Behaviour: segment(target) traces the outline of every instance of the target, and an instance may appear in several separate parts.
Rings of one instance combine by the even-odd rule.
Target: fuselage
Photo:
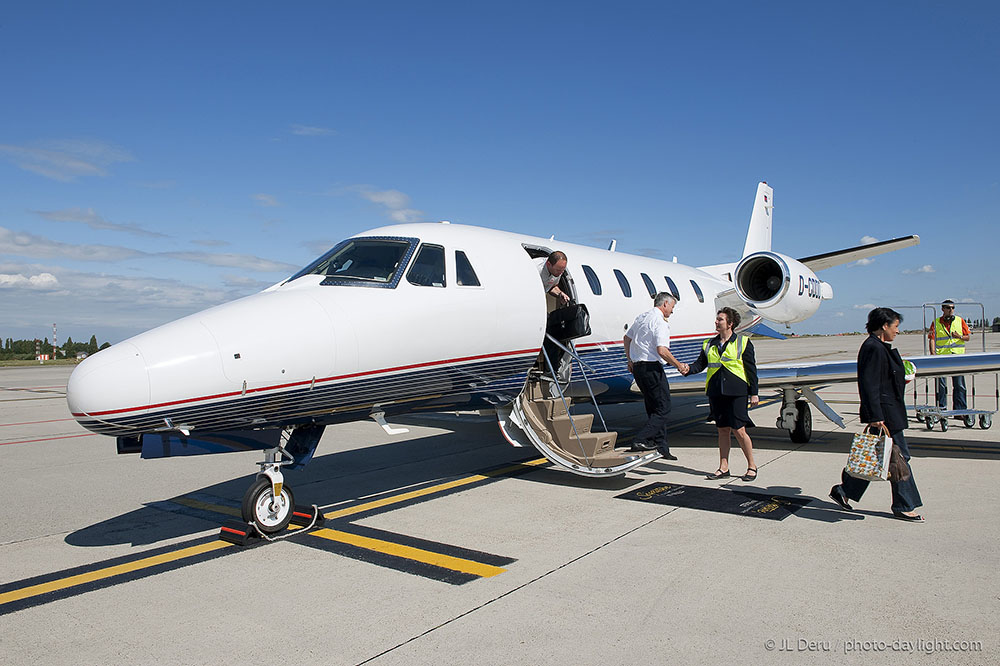
[[[638,314],[652,307],[651,292],[671,291],[681,298],[670,320],[672,352],[682,361],[696,358],[703,340],[714,335],[715,296],[733,285],[699,269],[672,262],[477,227],[445,224],[410,224],[373,229],[346,240],[368,242],[371,256],[382,257],[380,242],[393,249],[396,264],[367,272],[357,264],[306,271],[262,292],[185,317],[123,341],[85,360],[71,375],[66,396],[73,415],[87,429],[111,436],[128,436],[172,428],[209,431],[280,427],[305,423],[329,423],[363,418],[374,411],[396,413],[417,409],[495,406],[516,398],[543,342],[546,322],[546,300],[534,257],[557,249],[565,252],[576,298],[590,308],[592,335],[574,341],[604,400],[633,398],[622,346],[623,333]],[[434,274],[432,258],[443,257],[443,274]]]

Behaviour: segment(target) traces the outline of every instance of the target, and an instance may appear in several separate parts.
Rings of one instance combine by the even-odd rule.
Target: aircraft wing
[[[806,387],[821,384],[857,382],[857,361],[833,361],[813,364],[763,364],[758,366],[759,387],[764,388]],[[917,378],[925,378],[956,375],[964,375],[1000,372],[1000,353],[980,353],[976,354],[913,356],[904,357],[915,365]],[[672,393],[685,393],[704,392],[705,373],[686,377],[670,376],[670,388]]]
[[[812,256],[799,259],[800,262],[812,270],[816,271],[851,262],[919,244],[920,240],[917,234],[903,237]]]

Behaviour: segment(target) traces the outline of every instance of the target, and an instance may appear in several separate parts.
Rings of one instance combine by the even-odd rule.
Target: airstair
[[[523,390],[513,402],[497,410],[498,421],[505,438],[514,446],[533,446],[555,465],[579,475],[591,477],[615,476],[661,457],[658,451],[645,451],[633,452],[616,449],[617,432],[608,430],[593,395],[587,373],[588,366],[574,351],[549,337],[560,348],[576,359],[602,427],[602,431],[593,431],[595,414],[589,413],[574,415],[569,412],[572,402],[558,382],[550,382],[556,389],[556,396],[546,395],[545,386],[550,383],[537,368],[529,372]],[[550,376],[555,376],[551,361],[543,349],[542,354],[546,361]]]

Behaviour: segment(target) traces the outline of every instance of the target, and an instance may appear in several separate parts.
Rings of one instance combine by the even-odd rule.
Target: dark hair
[[[903,322],[903,316],[899,313],[890,308],[878,307],[869,312],[866,328],[868,333],[874,333],[881,329],[886,324],[891,324],[896,321]]]
[[[730,326],[734,329],[738,326],[741,320],[740,314],[734,309],[730,307],[723,307],[716,313],[725,315]]]
[[[556,250],[549,254],[547,258],[547,263],[554,266],[554,265],[563,260],[568,260],[564,252]]]

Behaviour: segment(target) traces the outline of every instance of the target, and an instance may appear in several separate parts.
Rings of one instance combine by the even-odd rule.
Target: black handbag
[[[547,321],[546,332],[559,341],[570,340],[586,336],[591,334],[590,319],[589,312],[585,304],[573,303],[563,308],[559,308],[549,313]]]

